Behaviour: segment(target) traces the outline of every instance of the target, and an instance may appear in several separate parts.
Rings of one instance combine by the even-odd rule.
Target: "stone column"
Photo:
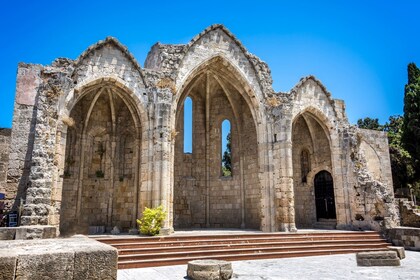
[[[155,123],[155,138],[154,167],[153,174],[154,172],[153,201],[153,208],[162,204],[167,215],[161,230],[161,234],[170,234],[173,230],[173,221],[171,217],[172,209],[173,205],[171,197],[172,192],[173,178],[171,164],[171,152],[172,143],[171,141],[174,133],[171,129],[170,123],[171,121],[171,107],[170,103],[172,99],[172,93],[169,88],[158,89],[155,116],[156,120]]]
[[[58,171],[58,163],[55,158],[56,150],[56,145],[61,145],[57,142],[57,129],[59,117],[58,113],[59,99],[65,90],[72,85],[71,81],[61,69],[57,69],[57,73],[53,67],[48,72],[44,71],[41,75],[43,81],[38,90],[39,95],[36,103],[37,109],[37,122],[35,126],[35,132],[34,147],[32,155],[32,164],[29,176],[29,184],[26,193],[26,202],[24,206],[21,221],[21,225],[47,225],[51,224],[49,216],[54,215],[60,211],[60,204],[53,203],[51,198],[56,176]]]
[[[28,186],[34,140],[34,133],[37,116],[37,111],[36,102],[38,94],[38,87],[42,81],[40,76],[42,67],[41,65],[33,65],[20,63],[18,67],[17,75],[16,94],[13,118],[13,127],[10,142],[9,159],[6,188],[8,190],[6,196],[10,208],[17,211],[20,203],[25,201],[26,196],[26,189]]]

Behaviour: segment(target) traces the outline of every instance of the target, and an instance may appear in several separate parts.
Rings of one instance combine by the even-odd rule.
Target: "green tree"
[[[379,130],[383,130],[383,126],[379,124],[379,122],[378,118],[374,119],[367,117],[366,118],[360,119],[357,121],[357,125],[359,128],[366,129]]]
[[[410,154],[413,160],[416,172],[415,177],[416,181],[420,179],[420,109],[420,71],[414,63],[410,63],[408,66],[408,82],[405,87],[404,104],[404,117],[403,124],[402,143],[405,148]]]
[[[403,117],[399,115],[389,116],[389,121],[384,126],[384,131],[386,131],[388,135],[389,148],[391,164],[393,181],[394,185],[394,189],[403,188],[407,188],[410,182],[413,181],[414,172],[414,168],[412,163],[412,159],[410,155],[404,148],[401,141],[402,137],[403,127]]]
[[[230,176],[232,175],[232,171],[231,152],[231,135],[232,134],[228,133],[227,138],[226,150],[224,151],[222,159],[222,172],[223,176]]]
[[[403,146],[407,151],[411,157],[413,170],[413,175],[411,180],[409,180],[409,186],[414,192],[419,199],[420,195],[420,70],[413,62],[408,65],[408,82],[405,86],[404,103],[404,114],[402,139],[401,140]]]

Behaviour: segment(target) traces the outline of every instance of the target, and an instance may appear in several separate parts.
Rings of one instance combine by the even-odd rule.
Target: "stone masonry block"
[[[23,226],[16,228],[16,238],[17,240],[38,239],[42,239],[55,238],[57,230],[56,227],[52,226],[43,226],[37,225],[39,226]]]
[[[398,257],[400,258],[398,259],[404,259],[405,257],[405,251],[404,247],[390,246],[387,248],[392,251],[395,251],[396,252]]]
[[[376,251],[372,252],[361,252],[356,254],[357,265],[360,266],[400,266],[400,260],[397,255],[398,254],[394,251]]]
[[[9,250],[0,250],[0,280],[8,280],[15,279],[15,274],[17,258],[16,254],[15,254]]]
[[[72,279],[76,280],[81,279],[106,279],[115,280],[117,277],[117,252],[115,248],[91,239],[82,236],[63,239],[22,240],[4,241],[0,241],[0,280],[7,279],[17,279],[21,280],[28,279],[32,280],[43,279]],[[1,278],[3,274],[6,275],[3,271],[11,271],[14,263],[17,265],[13,269],[14,275],[8,278]]]
[[[95,241],[95,243],[90,240],[87,242],[82,242],[82,246],[75,248],[74,277],[74,279],[78,279],[117,280],[117,264],[118,254],[116,249],[102,243]],[[81,240],[86,239],[82,237]]]
[[[37,280],[52,279],[58,279],[62,280],[73,279],[74,261],[74,254],[70,251],[56,251],[50,252],[46,251],[32,252],[34,251],[23,254],[19,254],[18,258],[18,262],[16,270],[16,278],[19,279]]]
[[[0,240],[11,240],[15,239],[16,229],[18,228],[12,227],[2,227],[4,228],[0,228]]]
[[[233,273],[232,266],[230,262],[219,260],[197,260],[193,261],[189,261],[187,271],[187,275],[190,279],[197,280],[205,280],[209,279],[218,280],[223,280],[230,279]]]

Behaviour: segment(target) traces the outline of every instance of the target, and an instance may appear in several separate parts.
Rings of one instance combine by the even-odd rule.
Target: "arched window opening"
[[[226,119],[222,122],[221,129],[221,133],[222,135],[221,140],[222,147],[221,151],[222,155],[222,167],[222,176],[232,176],[232,161],[231,140],[231,126],[230,121]]]
[[[301,173],[302,183],[306,183],[307,181],[307,176],[310,170],[310,165],[309,154],[308,150],[304,149],[301,153]]]
[[[191,97],[187,97],[184,102],[184,153],[192,153],[193,125],[193,103]]]

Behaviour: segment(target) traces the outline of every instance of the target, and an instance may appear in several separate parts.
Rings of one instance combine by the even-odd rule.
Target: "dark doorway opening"
[[[315,194],[316,212],[317,220],[324,219],[336,219],[336,213],[335,204],[333,183],[333,179],[330,173],[326,171],[322,171],[317,173],[314,180]]]

